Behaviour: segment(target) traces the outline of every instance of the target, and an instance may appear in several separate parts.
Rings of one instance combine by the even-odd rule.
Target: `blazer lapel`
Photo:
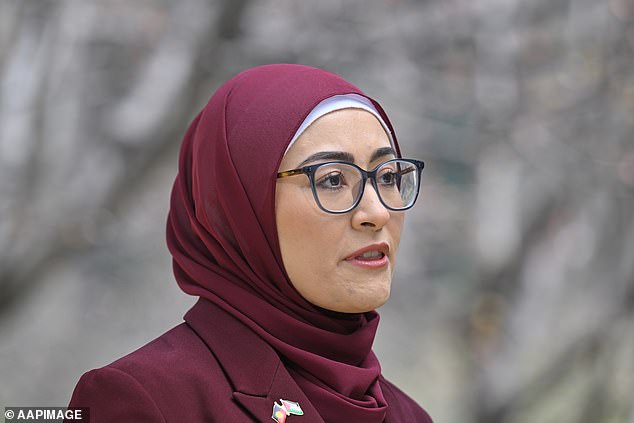
[[[273,411],[275,403],[281,405],[281,400],[288,400],[298,403],[304,415],[291,415],[287,417],[286,423],[325,423],[320,415],[301,390],[281,363],[274,377],[269,391],[266,396],[251,395],[244,392],[235,391],[233,397],[237,401],[261,422],[272,422]]]
[[[291,415],[286,419],[286,423],[324,423],[317,411],[290,375],[272,347],[246,326],[229,314],[208,300],[202,298],[187,312],[184,318],[187,323],[203,340],[209,347],[225,371],[234,389],[233,398],[237,402],[260,422],[272,422],[273,410],[275,402],[281,405],[279,400],[286,400],[299,403],[304,415]]]

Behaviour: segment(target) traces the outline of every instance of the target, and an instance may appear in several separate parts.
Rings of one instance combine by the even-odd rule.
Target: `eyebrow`
[[[391,147],[385,147],[375,150],[370,159],[370,163],[384,156],[391,155],[395,157],[396,157],[396,153],[394,149]]]
[[[306,164],[314,161],[323,160],[339,160],[346,161],[354,163],[354,156],[348,152],[336,151],[326,151],[320,152],[311,155],[299,164],[298,163],[297,168],[300,168]],[[375,150],[370,158],[370,162],[372,162],[383,156],[392,155],[396,157],[395,150],[391,147],[384,147]]]

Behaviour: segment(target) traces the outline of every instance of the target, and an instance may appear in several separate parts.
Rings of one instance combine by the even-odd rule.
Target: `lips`
[[[383,242],[378,244],[373,244],[356,251],[348,256],[345,261],[352,264],[363,267],[376,268],[385,266],[388,264],[389,260],[387,255],[390,250],[390,246],[387,243]]]

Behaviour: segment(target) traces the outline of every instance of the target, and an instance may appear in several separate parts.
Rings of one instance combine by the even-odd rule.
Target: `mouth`
[[[386,243],[379,243],[367,246],[350,254],[345,260],[347,262],[354,265],[367,268],[381,268],[387,265],[389,262],[388,254],[389,250],[389,245]]]

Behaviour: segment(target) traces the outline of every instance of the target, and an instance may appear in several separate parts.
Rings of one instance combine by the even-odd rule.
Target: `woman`
[[[387,300],[405,212],[417,198],[422,163],[414,160],[393,160],[402,157],[391,125],[380,105],[334,73],[302,65],[279,64],[262,66],[242,72],[221,86],[189,127],[183,142],[167,225],[167,243],[173,258],[174,275],[182,291],[201,298],[185,315],[184,322],[138,350],[102,368],[86,372],[79,381],[70,402],[71,407],[91,407],[92,422],[284,422],[431,422],[424,410],[384,378],[371,347],[380,316],[374,310]]]

